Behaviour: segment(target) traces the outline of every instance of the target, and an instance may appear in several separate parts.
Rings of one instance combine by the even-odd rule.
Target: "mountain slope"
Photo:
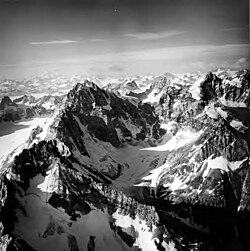
[[[8,226],[6,231],[14,237],[10,245],[15,245],[22,240],[36,250],[56,249],[86,250],[88,237],[92,234],[96,235],[97,251],[104,245],[111,250],[134,250],[136,246],[157,250],[153,240],[147,244],[142,242],[143,237],[151,238],[156,227],[157,217],[153,207],[143,205],[128,197],[123,192],[107,186],[117,179],[130,168],[128,163],[123,163],[120,158],[125,145],[129,142],[132,148],[139,150],[136,146],[140,142],[149,146],[153,140],[156,141],[165,130],[160,130],[159,120],[152,107],[144,104],[137,107],[126,100],[122,99],[111,93],[107,93],[91,83],[87,81],[83,84],[79,84],[68,94],[64,105],[55,118],[44,140],[40,138],[42,128],[33,133],[29,148],[25,150],[16,157],[9,170],[5,181],[13,192],[6,199],[1,218],[3,225]],[[131,220],[130,225],[124,227],[122,216]],[[34,231],[27,231],[32,226]],[[11,211],[8,204],[11,203]],[[83,238],[82,232],[86,233]]]

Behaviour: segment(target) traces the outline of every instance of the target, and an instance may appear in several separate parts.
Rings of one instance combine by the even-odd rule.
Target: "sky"
[[[208,71],[218,68],[232,68],[239,69],[248,67],[249,60],[249,0],[0,0],[0,77],[21,78],[55,70],[67,74],[122,75],[145,74],[158,74],[166,72],[180,73],[194,71]]]

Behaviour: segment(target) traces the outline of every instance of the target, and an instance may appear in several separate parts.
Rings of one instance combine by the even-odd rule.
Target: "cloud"
[[[89,57],[87,61],[100,65],[121,65],[126,67],[126,72],[137,72],[151,73],[167,71],[174,72],[179,72],[194,71],[198,70],[203,71],[209,71],[213,69],[226,66],[231,69],[236,59],[244,57],[248,51],[248,44],[237,44],[215,45],[200,45],[194,46],[194,45],[147,49],[148,50],[125,51],[117,53],[112,53],[100,54],[97,56]]]
[[[229,61],[237,59],[242,58],[248,53],[249,44],[235,44],[215,45],[211,45],[196,45],[178,46],[158,48],[148,49],[142,50],[128,51],[114,52],[82,57],[83,56],[61,59],[57,59],[53,61],[53,63],[64,64],[82,64],[86,63],[94,65],[99,64],[103,67],[105,65],[109,65],[109,67],[114,70],[119,71],[119,65],[123,65],[123,63],[140,62],[151,61],[152,65],[154,62],[152,61],[177,61],[181,64],[186,64],[192,61],[198,61],[207,62],[216,61],[221,62],[224,60]],[[92,71],[99,71],[104,69],[94,69],[93,67]]]
[[[143,50],[114,53],[103,54],[90,58],[90,60],[113,62],[117,60],[121,62],[141,61],[150,60],[184,60],[187,60],[182,62],[187,62],[194,58],[199,57],[206,59],[223,57],[236,58],[243,57],[248,51],[248,44],[228,44],[224,45],[214,45],[180,46],[172,47],[158,48]]]
[[[88,72],[96,74],[98,73],[99,74],[108,74],[106,73],[119,74],[125,72],[125,69],[117,65],[111,65],[106,67],[106,66],[95,64],[97,65],[93,65],[87,69],[88,71]]]
[[[43,41],[31,42],[28,44],[33,45],[51,45],[68,44],[75,44],[82,43],[85,41],[79,40],[54,40],[52,41]],[[103,39],[92,39],[88,41],[92,42],[104,42],[107,40]]]
[[[58,58],[48,61],[27,61],[18,66],[18,68],[24,68],[36,66],[42,66],[51,68],[52,66],[61,67],[66,70],[71,67],[74,71],[76,68],[80,71],[86,71],[90,73],[97,73],[104,74],[109,73],[116,74],[123,74],[126,72],[137,73],[158,73],[166,71],[175,72],[183,72],[196,70],[207,71],[213,69],[222,67],[233,68],[248,68],[244,66],[248,63],[246,57],[249,46],[248,44],[237,44],[215,45],[208,44],[206,45],[201,45],[177,46],[161,48],[155,48],[142,50],[113,52],[94,55],[87,55],[83,57],[83,55],[74,55],[70,58]],[[0,67],[15,67],[15,65],[0,65]]]
[[[99,66],[92,66],[88,68],[88,71],[94,73],[103,73],[104,72],[104,68]]]
[[[112,65],[107,69],[110,71],[119,73],[120,72],[124,72],[124,68],[121,67],[117,65]]]
[[[52,61],[38,61],[32,60],[30,61],[17,63],[9,64],[0,64],[0,67],[29,67],[37,65],[47,65],[53,63]]]
[[[45,41],[35,42],[31,42],[28,44],[33,45],[48,45],[63,44],[69,44],[82,43],[82,41],[70,40],[55,40],[51,41]]]
[[[248,68],[249,66],[249,62],[247,58],[243,57],[238,60],[237,61],[234,65],[235,68],[239,69]]]
[[[91,39],[90,42],[105,42],[107,40],[103,39]]]
[[[181,31],[173,30],[171,31],[167,31],[156,33],[132,33],[124,34],[124,36],[133,38],[139,40],[153,40],[166,38],[175,36],[180,35],[186,33],[186,31]]]
[[[0,67],[15,67],[21,65],[19,64],[0,64]]]
[[[228,32],[235,31],[239,31],[244,30],[247,28],[245,27],[230,27],[232,28],[227,28],[223,29],[224,31]]]

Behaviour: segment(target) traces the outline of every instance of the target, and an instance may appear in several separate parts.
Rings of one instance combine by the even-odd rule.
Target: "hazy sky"
[[[208,71],[215,68],[222,67],[242,68],[247,66],[249,43],[249,11],[248,0],[0,0],[0,76],[11,77],[22,77],[36,74],[44,71],[57,69],[65,73],[72,74],[78,73],[87,74],[140,74],[150,73],[157,74],[165,72]]]

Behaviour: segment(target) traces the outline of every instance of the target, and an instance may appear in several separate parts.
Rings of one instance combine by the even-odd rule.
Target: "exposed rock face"
[[[5,226],[4,230],[10,233],[15,232],[14,225],[19,220],[14,216],[20,209],[25,218],[32,214],[26,204],[31,207],[29,200],[29,196],[38,196],[42,202],[41,207],[49,205],[45,212],[49,214],[48,223],[44,222],[46,224],[44,229],[41,233],[41,238],[46,239],[58,235],[63,236],[67,236],[69,250],[80,250],[77,239],[70,231],[73,222],[77,222],[82,216],[87,215],[93,210],[107,210],[111,216],[118,207],[121,215],[128,215],[133,218],[138,217],[142,220],[146,221],[149,229],[158,221],[157,215],[153,207],[144,205],[107,185],[103,185],[106,183],[105,177],[101,176],[97,179],[96,174],[87,176],[76,170],[69,161],[70,158],[64,157],[60,154],[55,141],[43,141],[18,155],[12,167],[12,181],[6,180],[8,187],[8,197],[6,196],[3,207],[1,210],[1,220]],[[123,240],[130,248],[135,242],[135,234],[132,230],[124,232],[120,226],[114,229]],[[40,176],[48,180],[47,186],[40,189],[46,190],[46,196],[36,192],[33,183]],[[60,221],[50,211],[51,206],[57,210],[63,210],[70,217],[68,222]],[[26,247],[25,241],[21,239],[16,241],[13,241],[8,245],[18,247],[13,250],[21,250]],[[27,201],[24,205],[21,201],[27,197]],[[34,228],[36,229],[39,223],[35,223]],[[97,184],[93,179],[98,181]],[[32,240],[28,239],[29,243]],[[81,235],[84,233],[77,233]]]
[[[1,101],[0,106],[0,122],[5,121],[13,121],[21,119],[23,112],[22,110],[18,109],[18,105],[14,102],[7,96],[4,96]]]
[[[65,113],[61,121],[65,119],[72,122],[75,115],[87,129],[98,139],[102,141],[109,142],[114,146],[118,147],[122,141],[126,141],[129,139],[143,140],[148,136],[157,139],[165,132],[159,129],[159,121],[158,117],[154,112],[154,108],[148,104],[139,104],[136,106],[128,100],[119,97],[112,93],[107,92],[101,89],[93,83],[87,81],[83,84],[77,84],[73,90],[69,92],[66,104]],[[64,126],[59,124],[59,128]],[[121,133],[117,133],[118,130]]]
[[[17,105],[14,101],[13,103],[12,101],[8,96],[4,96],[2,100],[1,101],[0,106],[0,110],[4,110],[6,106],[7,107],[10,106],[17,107]]]
[[[232,244],[231,238],[235,240],[238,235],[244,236],[244,231],[247,231],[247,226],[242,222],[241,218],[249,219],[248,207],[249,199],[249,190],[247,184],[249,180],[249,131],[250,119],[249,102],[250,98],[249,93],[249,71],[244,70],[233,74],[221,74],[217,76],[212,73],[207,74],[204,78],[197,81],[192,85],[187,81],[183,80],[177,84],[171,84],[176,80],[164,81],[164,85],[158,84],[155,88],[151,87],[146,96],[151,92],[156,94],[152,100],[156,112],[162,119],[166,125],[167,132],[172,134],[172,138],[164,148],[166,152],[165,164],[161,166],[159,170],[144,178],[143,186],[153,186],[151,193],[157,197],[158,211],[169,226],[171,222],[166,216],[171,217],[175,216],[181,224],[194,229],[201,228],[206,229],[210,232],[225,232],[223,237],[214,236],[215,241],[212,246],[216,249],[221,250],[226,246]],[[202,213],[206,213],[206,222],[200,218]],[[224,239],[222,246],[216,242],[219,238]],[[142,95],[136,97],[150,101],[147,97]],[[238,229],[239,233],[235,237],[234,228]],[[158,94],[161,94],[158,103],[156,98]],[[158,147],[149,149],[153,151]],[[247,237],[243,240],[247,243]],[[173,224],[176,233],[176,228]]]
[[[32,104],[36,103],[36,98],[34,96],[30,95],[31,96],[25,95],[19,98],[14,99],[14,102],[18,103],[27,104],[27,103]]]
[[[91,217],[92,211],[107,210],[110,218],[119,207],[121,215],[128,215],[132,219],[138,217],[147,222],[148,231],[152,231],[152,227],[156,223],[157,218],[154,208],[141,204],[117,190],[107,185],[123,174],[124,168],[129,168],[109,154],[109,148],[114,152],[127,142],[134,143],[142,141],[149,145],[152,139],[157,140],[165,131],[160,129],[159,118],[154,112],[154,108],[148,104],[140,104],[136,106],[129,101],[121,98],[112,93],[107,93],[92,83],[86,82],[82,84],[77,84],[73,90],[68,94],[66,101],[51,127],[51,133],[54,133],[54,137],[49,136],[46,140],[36,143],[32,142],[43,129],[39,127],[33,131],[29,141],[30,147],[16,156],[10,170],[10,181],[6,180],[11,188],[12,193],[5,201],[2,211],[3,220],[7,233],[11,233],[14,237],[19,233],[35,249],[42,249],[42,244],[37,244],[36,238],[40,238],[41,243],[57,236],[64,240],[69,250],[80,250],[83,243],[79,244],[79,233],[75,234],[71,227],[85,217]],[[34,223],[34,227],[39,232],[38,237],[30,237],[23,228],[22,224],[28,224],[33,219],[30,215],[45,217],[43,211],[39,213],[45,207],[48,216],[44,221],[44,228],[39,227],[39,221]],[[122,230],[122,226],[114,230],[128,248],[134,245],[136,236],[135,232]],[[100,159],[100,170],[95,165],[94,158],[98,157],[92,147],[97,150],[102,146],[106,154]],[[54,209],[59,215],[63,209],[63,223],[55,214]],[[10,222],[4,222],[7,213]],[[12,205],[7,204],[9,200],[14,201]],[[37,196],[42,201],[37,201]],[[14,208],[10,212],[9,207]],[[105,149],[105,145],[110,146]],[[18,218],[14,218],[17,213]],[[37,208],[33,211],[32,207]],[[133,229],[132,225],[129,229]]]
[[[223,79],[218,77],[212,73],[209,73],[204,80],[201,85],[201,96],[203,101],[206,102],[213,99],[222,99],[220,100],[224,105],[229,104],[231,107],[230,102],[236,102],[241,105],[243,104],[247,107],[249,107],[249,71],[239,72],[237,76],[229,76]]]
[[[211,73],[206,76],[203,81],[198,82],[195,90],[183,86],[183,88],[168,87],[160,100],[159,104],[155,104],[157,113],[161,115],[168,127],[173,124],[177,126],[170,142],[176,146],[172,147],[170,143],[165,146],[166,156],[166,163],[160,168],[164,168],[160,175],[150,175],[144,179],[144,185],[152,186],[152,179],[157,178],[155,195],[159,204],[158,212],[167,225],[171,224],[170,218],[174,216],[180,222],[196,231],[198,229],[215,233],[225,233],[215,235],[208,240],[215,250],[226,250],[230,245],[235,246],[232,250],[244,250],[243,247],[249,245],[247,238],[243,238],[248,226],[240,219],[244,218],[249,220],[249,189],[246,185],[249,181],[249,130],[250,122],[249,99],[249,86],[250,80],[248,71],[242,71],[232,77],[222,79]],[[172,225],[173,229],[178,232],[178,227]],[[200,218],[203,213],[204,217]]]
[[[29,119],[38,116],[47,116],[53,113],[56,108],[61,104],[64,98],[64,96],[58,96],[46,95],[42,97],[37,99],[33,96],[32,96],[25,95],[21,97],[13,100],[13,101],[7,96],[3,97],[3,98],[0,104],[0,122],[13,121],[15,121],[23,119]]]
[[[173,137],[180,137],[182,131],[188,133],[194,133],[189,144],[184,144],[168,152],[166,161],[169,163],[169,167],[161,178],[159,185],[165,187],[165,189],[180,177],[179,184],[174,190],[175,192],[168,195],[171,200],[180,202],[182,201],[199,203],[213,206],[237,208],[242,206],[240,202],[244,181],[247,176],[249,165],[249,140],[248,136],[249,126],[249,121],[244,115],[250,113],[244,106],[245,114],[240,116],[242,107],[235,107],[225,106],[220,99],[222,97],[227,97],[226,102],[234,102],[239,101],[245,104],[249,103],[249,72],[244,72],[239,78],[244,85],[236,87],[231,83],[231,88],[226,80],[223,81],[211,73],[206,76],[204,81],[200,82],[200,99],[195,101],[189,95],[189,90],[175,90],[174,88],[168,89],[161,100],[159,107],[162,115],[168,123],[177,123],[179,134]],[[184,97],[185,103],[180,100],[179,96]],[[244,88],[244,91],[238,91]],[[167,109],[168,113],[164,114]],[[198,131],[199,135],[195,136]]]
[[[111,152],[115,154],[116,148],[121,149],[127,143],[136,144],[141,141],[147,142],[147,144],[152,144],[158,140],[166,131],[160,128],[159,117],[155,114],[154,109],[151,105],[142,103],[137,106],[126,99],[119,97],[112,93],[107,92],[101,89],[91,82],[86,81],[84,84],[77,84],[73,90],[68,94],[64,110],[61,112],[53,126],[57,136],[70,149],[74,162],[79,162],[87,168],[97,169],[108,178],[115,179],[119,177],[123,172],[127,165],[119,161]],[[84,156],[86,161],[79,159],[79,155]],[[97,162],[93,162],[97,157],[101,158]],[[101,156],[97,156],[96,152],[100,152]]]

